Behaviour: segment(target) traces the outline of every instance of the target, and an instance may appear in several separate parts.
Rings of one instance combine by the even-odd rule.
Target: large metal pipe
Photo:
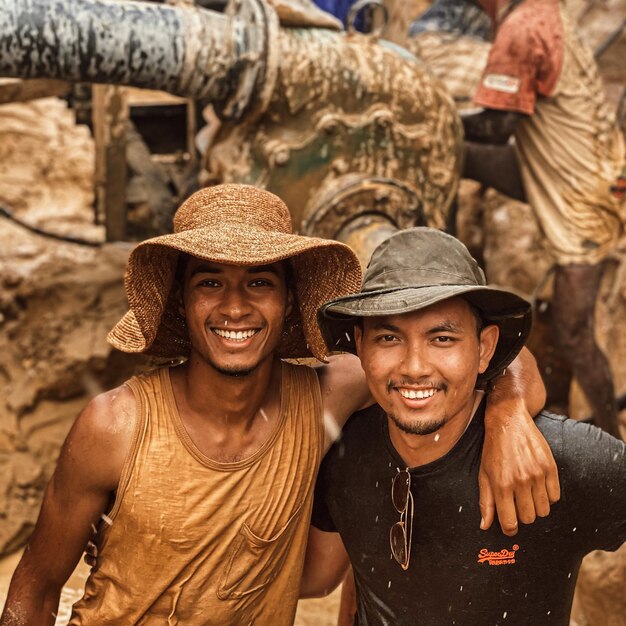
[[[308,5],[310,0],[290,3],[275,1],[277,12],[264,0],[229,0],[226,15],[198,8],[113,0],[0,0],[0,75],[27,78],[40,77],[141,86],[210,101],[221,117],[240,123],[223,126],[209,154],[206,180],[240,182],[266,187],[287,201],[296,229],[334,239],[345,225],[361,215],[382,215],[398,229],[423,223],[445,229],[448,211],[458,185],[462,154],[462,127],[453,103],[442,85],[407,51],[372,37],[317,28],[278,28],[277,10]]]
[[[373,251],[384,241],[400,230],[387,216],[380,214],[363,214],[346,224],[337,235],[335,238],[339,241],[348,245],[354,250],[361,264],[363,271],[366,269]]]
[[[278,27],[276,17],[262,0],[232,1],[228,15],[193,7],[173,6],[143,2],[120,2],[113,0],[3,0],[0,4],[0,75],[19,78],[54,78],[73,81],[116,84],[159,89],[183,96],[210,100],[225,118],[239,120],[247,112],[264,104],[259,102],[273,87],[266,72],[272,39],[272,31]]]

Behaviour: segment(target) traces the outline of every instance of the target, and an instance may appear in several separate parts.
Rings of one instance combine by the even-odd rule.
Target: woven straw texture
[[[327,356],[327,350],[316,321],[317,310],[324,302],[360,290],[361,273],[358,259],[349,247],[334,241],[294,235],[288,208],[278,197],[264,190],[247,185],[228,184],[201,189],[182,204],[174,217],[174,234],[155,237],[139,244],[129,256],[125,277],[125,287],[130,309],[108,335],[108,341],[119,350],[126,352],[139,352],[163,358],[173,359],[188,356],[190,346],[184,318],[178,311],[179,301],[175,298],[174,279],[180,251],[213,262],[244,266],[262,265],[289,259],[293,269],[296,306],[286,322],[278,354],[283,358],[315,357],[322,360]]]

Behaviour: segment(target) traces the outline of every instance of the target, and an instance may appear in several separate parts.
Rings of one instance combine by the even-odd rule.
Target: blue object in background
[[[339,19],[343,23],[345,28],[347,15],[350,8],[356,0],[314,0],[314,3],[321,9],[330,13]],[[355,26],[357,30],[363,32],[364,27],[362,13],[361,11],[356,20]]]

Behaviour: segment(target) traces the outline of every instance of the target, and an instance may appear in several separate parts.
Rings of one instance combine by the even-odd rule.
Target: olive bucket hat
[[[184,357],[189,354],[190,346],[185,319],[180,312],[179,290],[175,282],[178,259],[182,253],[217,263],[241,266],[258,266],[288,260],[292,268],[294,301],[293,311],[285,321],[278,353],[283,358],[311,357],[326,358],[326,348],[316,321],[316,312],[325,301],[357,290],[361,279],[360,264],[354,252],[347,246],[338,242],[293,234],[289,210],[282,200],[268,191],[247,185],[224,184],[203,189],[190,196],[179,208],[174,218],[174,233],[146,240],[135,247],[128,260],[125,277],[125,287],[130,309],[111,331],[106,339],[116,348],[125,352],[138,352],[169,359]]]
[[[373,253],[364,277],[360,293],[337,298],[323,305],[318,312],[318,321],[329,350],[355,352],[354,323],[360,317],[394,315],[419,310],[449,298],[461,296],[478,310],[486,324],[498,324],[500,333],[496,350],[486,371],[477,378],[481,382],[486,381],[502,371],[515,357],[523,346],[530,332],[532,319],[530,302],[510,291],[486,285],[485,275],[464,245],[457,239],[437,229],[421,227],[400,231],[381,243]]]

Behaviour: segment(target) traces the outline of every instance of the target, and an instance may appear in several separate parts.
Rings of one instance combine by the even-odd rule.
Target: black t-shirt
[[[594,549],[615,550],[626,540],[626,445],[596,428],[544,412],[535,421],[550,445],[558,465],[562,499],[552,507],[550,515],[520,529],[515,538],[503,535],[496,520],[488,531],[480,530],[478,476],[484,433],[484,408],[482,404],[465,433],[449,453],[433,462],[410,470],[414,503],[413,535],[409,569],[404,572],[391,555],[388,530],[400,518],[391,501],[391,485],[394,474],[405,466],[390,441],[386,417],[378,405],[354,415],[345,426],[342,437],[327,454],[320,470],[312,523],[322,531],[339,531],[351,559],[357,587],[359,625],[423,626],[568,625],[576,577],[583,556]]]

